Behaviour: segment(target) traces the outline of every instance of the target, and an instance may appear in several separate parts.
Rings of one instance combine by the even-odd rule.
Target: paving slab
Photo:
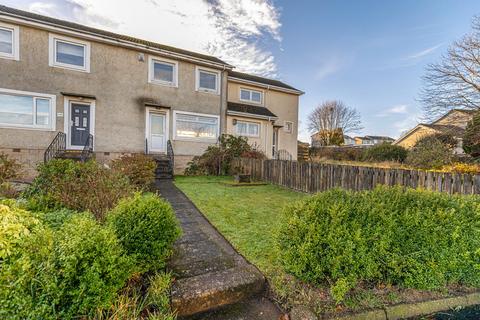
[[[231,308],[226,306],[235,306],[243,303],[244,308],[237,308],[236,316],[241,316],[242,312],[262,312],[260,306],[265,306],[265,315],[273,313],[266,310],[275,310],[280,312],[274,304],[264,299],[261,304],[244,303],[252,296],[263,292],[265,288],[265,279],[259,270],[238,253],[230,244],[209,222],[190,200],[175,186],[171,180],[157,180],[156,185],[159,194],[171,204],[183,230],[183,236],[174,244],[174,252],[168,266],[175,278],[172,288],[172,306],[181,318],[223,308]],[[270,318],[264,317],[259,319],[278,319],[278,317]],[[245,308],[248,304],[251,308]],[[226,317],[221,319],[231,319]]]

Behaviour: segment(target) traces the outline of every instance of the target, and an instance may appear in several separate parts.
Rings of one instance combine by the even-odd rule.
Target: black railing
[[[148,145],[148,140],[146,137],[145,142],[145,154],[149,155],[147,154],[149,154]]]
[[[61,153],[65,152],[66,148],[66,134],[62,132],[58,132],[57,134],[50,144],[47,148],[44,154],[44,161],[45,163],[61,154]]]
[[[89,134],[84,146],[83,151],[82,149],[80,160],[83,162],[87,161],[91,156],[93,153],[93,135],[91,134]]]
[[[281,150],[276,151],[274,155],[274,159],[277,160],[292,160],[293,158],[291,154],[286,150],[285,149],[281,149]]]
[[[167,143],[167,156],[169,160],[169,166],[170,172],[172,172],[173,174],[174,166],[174,153],[172,145],[170,140],[168,140]]]

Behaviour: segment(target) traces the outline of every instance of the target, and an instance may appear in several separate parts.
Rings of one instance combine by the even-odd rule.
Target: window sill
[[[174,83],[163,82],[149,79],[148,83],[155,85],[166,87],[174,88],[178,88],[178,85]]]
[[[90,70],[87,68],[83,68],[71,66],[56,64],[52,64],[54,65],[49,65],[54,68],[58,68],[67,70],[81,72],[86,73],[90,73]]]
[[[176,137],[172,140],[179,141],[191,142],[208,143],[216,143],[218,139],[218,138],[219,137],[210,139],[202,138],[194,138],[180,137]]]
[[[50,132],[55,131],[55,128],[37,127],[31,127],[16,125],[14,125],[0,124],[0,129],[15,129],[26,130],[39,131],[43,131]]]
[[[221,94],[217,91],[208,89],[199,88],[195,91],[202,93],[212,94],[216,95],[220,95]]]

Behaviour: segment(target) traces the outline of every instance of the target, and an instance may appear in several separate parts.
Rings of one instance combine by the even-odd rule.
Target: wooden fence
[[[240,169],[241,173],[252,175],[254,179],[263,180],[278,185],[305,192],[314,193],[337,187],[353,190],[371,190],[377,185],[385,185],[389,186],[398,185],[414,188],[420,188],[443,192],[465,194],[480,194],[480,175],[435,172],[419,170],[391,169],[317,163],[280,160],[262,160],[242,158],[234,160],[234,166]]]

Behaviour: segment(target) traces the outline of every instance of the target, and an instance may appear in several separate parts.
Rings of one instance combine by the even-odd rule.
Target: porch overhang
[[[79,98],[87,99],[92,100],[96,100],[96,97],[93,95],[78,93],[64,92],[60,92],[63,96]]]

